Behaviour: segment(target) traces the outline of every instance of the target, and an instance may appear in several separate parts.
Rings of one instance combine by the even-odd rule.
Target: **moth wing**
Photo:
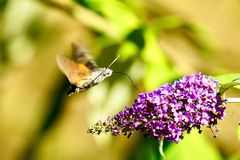
[[[58,54],[56,58],[57,58],[57,63],[59,68],[67,77],[70,83],[75,85],[81,81],[86,79],[90,72],[90,70],[85,66],[81,64],[79,64],[73,61],[67,57],[63,55],[59,54]]]
[[[72,50],[73,58],[76,62],[84,65],[92,71],[98,68],[97,64],[96,63],[88,52],[87,49],[77,43],[72,42]]]

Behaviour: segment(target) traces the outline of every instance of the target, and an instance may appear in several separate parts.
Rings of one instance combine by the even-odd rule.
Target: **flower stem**
[[[240,103],[240,98],[227,98],[227,103]]]
[[[165,153],[164,155],[163,149],[163,145],[164,139],[162,136],[159,142],[159,152],[163,160],[166,160]]]

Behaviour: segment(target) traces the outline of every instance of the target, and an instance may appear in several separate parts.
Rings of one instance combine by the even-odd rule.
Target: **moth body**
[[[81,92],[100,83],[105,79],[110,76],[111,76],[112,72],[112,70],[108,68],[99,68],[94,71],[89,73],[90,74],[86,76],[85,79],[80,81],[75,84],[71,84],[74,85],[76,85],[77,91],[77,92]]]

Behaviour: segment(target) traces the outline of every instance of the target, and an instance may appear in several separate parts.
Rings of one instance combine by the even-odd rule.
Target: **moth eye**
[[[108,74],[105,72],[104,71],[103,76],[106,76]]]
[[[109,72],[105,72],[101,75],[105,76],[109,76],[111,74]]]

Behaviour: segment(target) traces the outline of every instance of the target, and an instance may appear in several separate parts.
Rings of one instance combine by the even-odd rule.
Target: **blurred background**
[[[136,132],[129,140],[123,136],[113,137],[109,135],[92,135],[87,133],[87,129],[98,120],[115,114],[126,106],[132,104],[137,95],[137,91],[127,78],[118,74],[114,74],[103,82],[85,92],[66,97],[66,92],[69,85],[67,79],[59,70],[56,63],[56,54],[61,53],[71,56],[71,42],[79,42],[88,48],[100,67],[107,66],[117,55],[121,55],[119,59],[111,68],[115,71],[119,71],[129,74],[141,92],[150,91],[167,82],[171,82],[185,75],[200,72],[213,76],[221,74],[240,72],[240,0],[203,0],[199,1],[191,0],[121,0],[20,0],[0,0],[0,160],[7,160],[147,160],[159,160],[158,143],[155,139],[144,138]],[[206,128],[201,135],[194,132],[187,136],[178,144],[166,143],[164,149],[169,160],[200,160],[204,159],[215,160],[240,160],[240,143],[237,139],[237,127],[240,120],[240,106],[235,104],[228,104],[225,119],[218,124],[221,130],[215,140],[212,133]],[[227,97],[240,97],[239,91],[233,89],[227,92]]]

